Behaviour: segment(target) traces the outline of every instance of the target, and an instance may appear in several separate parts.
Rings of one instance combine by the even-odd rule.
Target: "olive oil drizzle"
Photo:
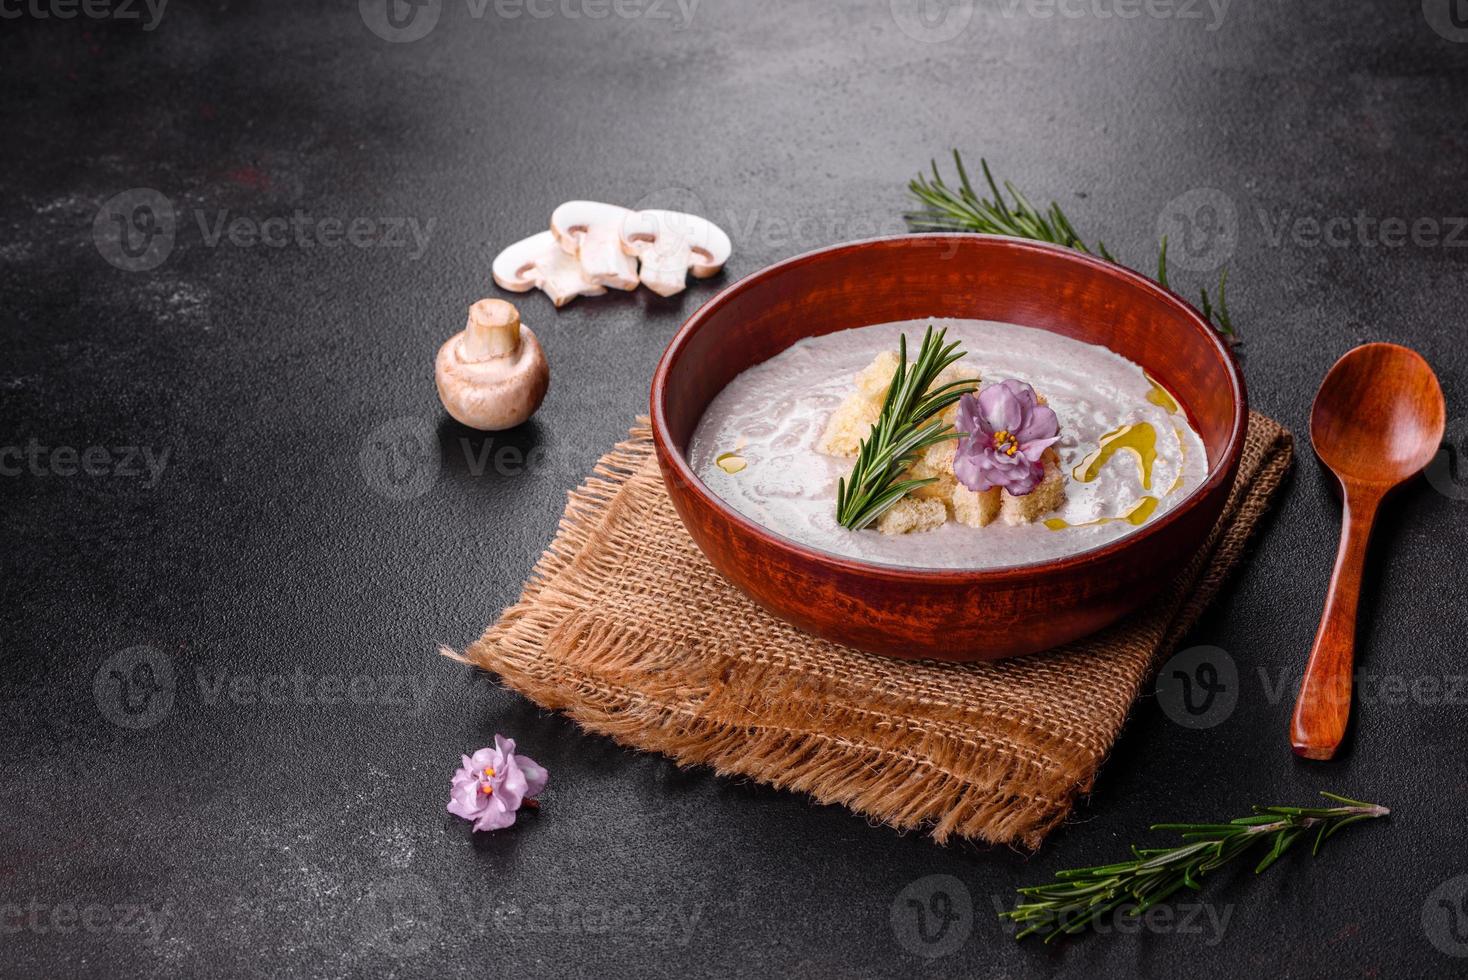
[[[1118,452],[1124,452],[1135,460],[1143,489],[1151,489],[1153,467],[1157,457],[1155,428],[1148,422],[1138,422],[1122,426],[1102,436],[1096,449],[1074,468],[1072,475],[1079,482],[1093,482],[1103,468]],[[1140,526],[1154,515],[1160,504],[1160,498],[1149,494],[1144,496],[1119,516],[1105,516],[1073,525],[1060,518],[1045,519],[1044,525],[1051,530],[1057,531],[1072,527],[1096,526],[1119,522]],[[1147,401],[1164,409],[1170,414],[1180,414],[1180,406],[1170,393],[1148,374],[1152,387],[1146,396]],[[1164,496],[1169,496],[1179,490],[1184,482],[1183,467],[1186,456],[1186,442],[1182,431],[1174,425],[1179,451],[1179,472]]]
[[[1129,523],[1135,526],[1140,526],[1154,514],[1160,502],[1159,498],[1149,495],[1143,497],[1126,512],[1119,516],[1106,516],[1073,525],[1059,518],[1052,518],[1044,521],[1045,526],[1052,530],[1061,530],[1072,527],[1098,526],[1110,523]]]
[[[1137,463],[1139,478],[1144,489],[1151,489],[1152,469],[1156,459],[1156,429],[1148,422],[1139,422],[1125,425],[1102,436],[1099,441],[1098,448],[1073,469],[1073,477],[1079,482],[1091,482],[1095,480],[1104,466],[1118,452],[1124,451],[1132,455]]]
[[[746,459],[736,452],[726,452],[716,457],[715,463],[720,469],[729,474],[735,474],[745,469],[747,464]]]

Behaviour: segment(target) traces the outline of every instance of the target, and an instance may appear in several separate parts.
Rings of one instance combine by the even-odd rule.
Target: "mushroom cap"
[[[554,236],[548,231],[536,234],[508,246],[497,255],[492,264],[492,274],[496,283],[504,289],[517,292],[526,292],[535,286],[535,279],[531,274],[535,266],[545,258],[549,249],[556,246]]]
[[[578,247],[577,238],[595,226],[607,227],[614,233],[619,230],[626,217],[632,213],[629,209],[600,202],[577,200],[563,203],[554,210],[551,217],[550,228],[553,235],[567,254],[577,255]]]
[[[605,292],[605,287],[586,278],[577,259],[563,250],[551,231],[544,231],[512,244],[497,255],[492,265],[493,279],[500,287],[513,292],[525,292],[536,287],[544,290],[558,308],[580,295],[599,295]]]
[[[621,246],[620,231],[625,220],[632,212],[623,207],[592,201],[568,201],[556,208],[551,217],[551,231],[564,253],[575,257],[585,278],[592,284],[623,290],[635,290],[639,284],[636,260],[628,255]]]
[[[487,431],[499,431],[515,427],[529,419],[542,403],[549,386],[548,363],[534,333],[517,319],[519,344],[512,353],[472,360],[466,349],[467,330],[451,337],[439,349],[435,364],[435,376],[441,402],[452,417],[467,426]]]
[[[688,268],[697,278],[706,278],[717,274],[732,255],[732,244],[727,232],[707,219],[689,213],[657,209],[649,209],[631,213],[623,222],[621,237],[623,248],[630,254],[639,254],[652,250],[663,256],[670,256],[686,247],[690,253]]]

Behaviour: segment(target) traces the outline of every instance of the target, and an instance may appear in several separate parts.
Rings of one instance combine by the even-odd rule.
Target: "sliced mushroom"
[[[721,228],[704,218],[681,212],[653,209],[630,213],[622,225],[621,242],[623,250],[640,258],[640,281],[661,296],[671,296],[686,288],[686,276],[689,271],[697,278],[707,278],[718,273],[731,255],[732,247],[729,237]]]
[[[533,332],[521,323],[516,307],[499,299],[483,299],[471,306],[465,329],[445,342],[438,352],[434,369],[439,396],[447,412],[461,423],[481,430],[499,431],[515,427],[529,419],[543,401],[549,385],[549,366]]]
[[[546,231],[532,236],[510,246],[500,253],[493,262],[492,271],[495,282],[504,289],[523,293],[533,288],[541,288],[557,308],[579,296],[602,295],[606,288],[587,279],[577,258],[561,248],[552,232]]]
[[[578,258],[583,275],[592,283],[621,290],[635,290],[639,283],[636,259],[622,249],[620,238],[621,228],[630,211],[619,206],[589,201],[572,201],[561,204],[551,216],[551,230],[564,251]]]

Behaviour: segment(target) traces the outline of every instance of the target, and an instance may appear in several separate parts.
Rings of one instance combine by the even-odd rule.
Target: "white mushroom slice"
[[[556,307],[562,306],[578,296],[602,295],[606,287],[590,282],[585,276],[577,259],[563,251],[550,230],[532,236],[508,247],[497,256],[492,265],[493,278],[500,287],[515,292],[524,292],[537,287],[544,291]]]
[[[681,212],[652,209],[631,213],[622,224],[621,241],[623,250],[640,258],[640,281],[661,296],[671,296],[686,288],[686,276],[689,271],[697,278],[706,278],[717,274],[731,255],[732,247],[729,237],[721,228],[704,218]]]
[[[620,234],[622,223],[631,212],[627,208],[591,201],[572,201],[561,204],[551,216],[551,230],[564,251],[578,257],[583,275],[592,283],[622,290],[635,290],[639,283],[636,259],[621,248]]]

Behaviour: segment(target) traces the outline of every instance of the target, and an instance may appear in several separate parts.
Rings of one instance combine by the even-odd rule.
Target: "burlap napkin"
[[[594,475],[571,495],[557,535],[537,565],[519,600],[461,658],[498,675],[504,683],[544,707],[564,711],[585,728],[674,759],[810,794],[898,828],[926,828],[941,842],[953,835],[1036,847],[1088,789],[1155,663],[1176,644],[1242,558],[1246,541],[1278,490],[1292,460],[1292,436],[1276,422],[1255,412],[1250,419],[1241,468],[1223,518],[1187,573],[1160,600],[1115,627],[1068,647],[996,664],[958,665],[892,660],[815,639],[763,611],[719,577],[690,540],[664,492],[645,419],[597,465]]]

